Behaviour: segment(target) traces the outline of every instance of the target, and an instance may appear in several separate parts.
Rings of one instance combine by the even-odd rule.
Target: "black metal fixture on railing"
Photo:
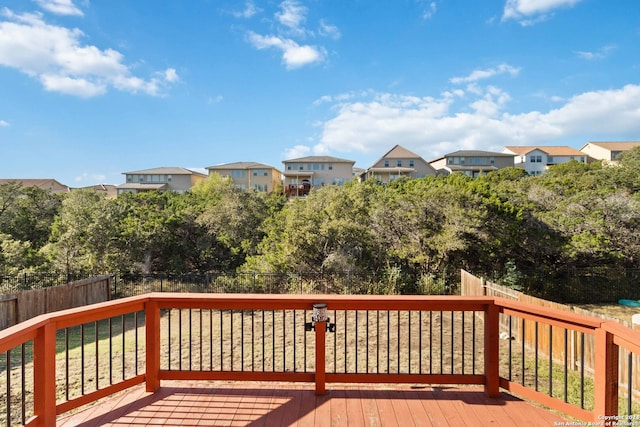
[[[328,316],[327,304],[321,303],[317,303],[313,305],[312,320],[311,322],[305,322],[305,331],[310,331],[315,330],[315,324],[319,322],[324,322],[327,331],[334,333],[336,332],[336,324],[331,322],[331,320]]]

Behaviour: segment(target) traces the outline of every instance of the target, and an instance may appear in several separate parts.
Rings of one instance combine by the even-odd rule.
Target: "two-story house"
[[[477,177],[486,173],[500,169],[514,166],[514,154],[475,150],[460,150],[445,155],[430,162],[431,166],[436,170],[438,174],[449,174],[457,172],[465,174],[472,177]]]
[[[127,172],[123,173],[127,182],[116,187],[118,195],[127,192],[131,192],[135,193],[147,191],[174,191],[182,193],[190,190],[198,181],[206,179],[208,175],[180,167],[162,167],[150,169]]]
[[[312,187],[322,187],[326,185],[342,185],[352,180],[355,161],[328,156],[310,156],[306,157],[298,158],[283,161],[284,167],[284,187],[287,194],[293,196],[299,196],[307,194]]]
[[[572,160],[575,160],[583,163],[587,163],[587,154],[568,146],[507,146],[503,149],[503,153],[507,153],[515,155],[515,166],[523,168],[531,175],[539,175],[545,172],[551,166],[558,164],[567,163]]]
[[[435,175],[436,171],[430,164],[417,154],[399,145],[397,145],[385,154],[360,176],[364,179],[368,179],[372,178],[381,183],[387,183],[401,177],[416,178],[421,178],[430,175]]]
[[[582,152],[593,159],[599,160],[603,160],[607,162],[615,162],[620,154],[624,152],[640,146],[640,142],[624,141],[622,142],[589,142],[583,146],[580,150]]]
[[[220,176],[229,178],[238,187],[242,189],[252,189],[259,192],[272,192],[277,188],[282,185],[282,172],[274,167],[265,164],[254,162],[237,162],[207,167],[210,175],[214,173],[219,174]]]

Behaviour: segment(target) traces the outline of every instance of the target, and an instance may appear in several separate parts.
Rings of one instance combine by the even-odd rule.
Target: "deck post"
[[[326,371],[325,363],[326,343],[326,321],[315,322],[315,338],[316,342],[315,361],[315,377],[316,395],[322,395],[326,394],[326,387],[325,383]]]
[[[160,310],[157,302],[148,300],[145,304],[146,360],[146,392],[156,392],[160,386],[159,374],[160,368]]]
[[[489,397],[499,397],[500,393],[499,386],[500,381],[499,374],[499,307],[492,301],[486,306],[484,314],[484,365],[485,383],[484,388]]]
[[[47,426],[56,426],[56,420],[56,327],[55,323],[47,323],[38,329],[34,344],[33,352],[34,358],[34,378],[37,379],[34,383],[34,414],[39,420],[38,425]]]
[[[326,387],[325,383],[326,379],[326,334],[328,317],[327,314],[327,304],[323,303],[317,303],[313,305],[313,314],[312,319],[314,324],[315,334],[315,391],[316,395],[322,395],[326,394]]]
[[[602,416],[616,416],[618,413],[618,388],[619,348],[614,342],[614,335],[609,331],[602,327],[595,330],[595,347],[596,351],[594,379],[594,421],[600,421]]]

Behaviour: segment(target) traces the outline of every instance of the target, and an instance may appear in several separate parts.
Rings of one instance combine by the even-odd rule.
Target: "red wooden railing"
[[[315,382],[318,395],[325,392],[327,383],[346,382],[452,384],[482,384],[489,396],[496,397],[503,388],[584,421],[601,421],[616,416],[618,412],[618,348],[622,347],[636,354],[640,354],[640,334],[618,324],[571,313],[559,312],[499,298],[485,297],[415,296],[273,295],[183,294],[153,293],[54,313],[38,317],[0,332],[0,354],[5,354],[5,361],[10,360],[10,351],[21,346],[24,361],[24,343],[32,343],[33,359],[27,362],[32,368],[33,382],[33,402],[22,406],[22,419],[13,415],[16,410],[10,396],[11,388],[27,386],[11,383],[12,367],[5,366],[7,389],[5,421],[9,426],[13,422],[34,426],[54,426],[57,415],[138,384],[145,383],[148,391],[157,391],[163,380],[302,381]],[[345,361],[345,372],[326,371],[327,354],[325,321],[315,323],[315,370],[270,372],[258,371],[234,371],[232,361],[230,370],[200,370],[163,368],[161,356],[163,337],[161,330],[162,313],[169,309],[234,310],[266,311],[297,310],[310,311],[316,303],[325,303],[329,312],[351,311],[367,313],[367,329],[370,312],[441,312],[462,313],[472,313],[474,325],[476,316],[482,320],[483,347],[476,352],[482,355],[482,372],[452,372],[423,373],[420,360],[420,371],[394,372],[357,372],[347,372]],[[500,339],[500,316],[509,316],[595,336],[599,357],[595,371],[594,408],[588,409],[553,395],[544,393],[500,375],[500,367],[504,360]],[[138,371],[137,355],[138,337],[136,332],[136,369],[126,374],[123,357],[122,378],[114,381],[110,372],[108,383],[98,387],[96,367],[96,390],[87,392],[71,398],[59,397],[60,380],[55,372],[58,354],[56,334],[73,327],[96,322],[96,337],[99,321],[122,315],[123,354],[125,350],[124,337],[124,316],[144,311],[144,368]],[[4,415],[0,401],[0,421]],[[397,341],[402,338],[398,328]],[[430,346],[434,337],[429,333]],[[409,352],[413,351],[409,337]]]

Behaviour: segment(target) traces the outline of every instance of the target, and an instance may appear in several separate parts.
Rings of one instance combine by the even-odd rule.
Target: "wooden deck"
[[[64,414],[58,417],[57,426],[131,426],[154,425],[177,426],[348,426],[508,426],[521,425],[550,426],[567,420],[554,413],[503,392],[498,399],[488,398],[482,388],[434,387],[413,387],[406,385],[356,385],[328,384],[326,396],[315,396],[313,384],[281,383],[264,383],[164,381],[160,390],[154,394],[145,392],[144,385],[137,386],[72,415]]]

